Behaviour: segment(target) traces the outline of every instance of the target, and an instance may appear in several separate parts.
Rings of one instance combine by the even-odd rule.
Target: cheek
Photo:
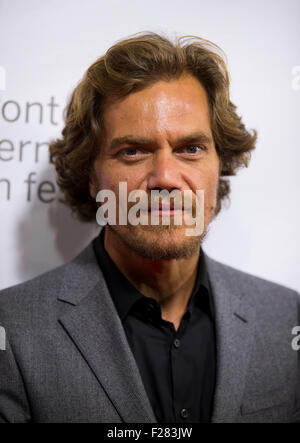
[[[193,189],[203,189],[206,196],[210,198],[215,197],[215,195],[217,191],[218,186],[219,178],[218,170],[206,170],[205,172],[201,171],[195,177],[194,175],[193,184]]]
[[[205,224],[207,225],[211,218],[214,213],[217,202],[217,194],[219,179],[219,175],[218,170],[211,170],[209,174],[207,173],[203,174],[201,181],[198,181],[198,187],[195,189],[204,189],[204,196]]]
[[[215,195],[217,190],[219,180],[219,176],[217,172],[209,176],[209,177],[206,184],[207,190],[210,194]]]
[[[208,203],[210,206],[214,206],[216,205],[217,195],[218,185],[219,181],[219,177],[218,173],[216,173],[209,177],[209,178],[206,184],[206,192]]]
[[[205,216],[206,224],[209,224],[212,219],[213,219],[217,205],[218,200],[217,197],[218,192],[219,176],[220,175],[216,174],[211,179],[208,184],[208,187],[206,192],[205,209]]]
[[[132,172],[127,169],[129,168],[121,168],[123,167],[114,168],[108,166],[97,169],[97,173],[98,183],[100,189],[108,189],[113,190],[118,198],[119,186],[119,182],[127,182],[127,191],[128,193],[133,190],[140,188],[140,183],[139,176],[136,172]]]

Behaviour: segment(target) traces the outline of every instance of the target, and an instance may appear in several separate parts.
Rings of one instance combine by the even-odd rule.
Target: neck
[[[179,325],[182,317],[186,310],[187,304],[190,297],[196,280],[200,246],[198,252],[190,258],[165,260],[154,261],[140,256],[127,246],[115,232],[110,229],[105,229],[104,245],[106,251],[120,270],[126,277],[143,295],[156,299],[160,304],[162,311],[162,318],[172,322],[176,330]]]

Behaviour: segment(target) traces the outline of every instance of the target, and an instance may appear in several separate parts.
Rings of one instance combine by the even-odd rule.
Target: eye
[[[200,148],[199,146],[190,146],[186,147],[186,148],[188,152],[188,153],[192,154],[196,154]]]
[[[117,155],[121,160],[131,162],[140,160],[144,159],[147,154],[144,150],[136,148],[130,147],[128,147],[120,150]]]
[[[124,149],[120,152],[124,155],[126,154],[128,156],[132,156],[136,155],[137,151],[137,149],[135,148],[127,148],[125,149]]]
[[[204,150],[205,151],[207,150],[205,146],[199,145],[188,145],[178,150],[181,152],[190,156],[196,156],[202,154]]]

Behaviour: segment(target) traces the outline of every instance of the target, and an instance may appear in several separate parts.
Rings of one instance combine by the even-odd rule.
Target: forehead
[[[203,130],[210,132],[210,126],[209,107],[206,92],[204,88],[196,78],[187,74],[178,79],[170,81],[160,81],[140,91],[133,93],[118,101],[106,105],[103,117],[106,135],[108,139],[126,134],[145,136],[150,136],[161,135],[165,133],[170,133],[175,136],[185,132]]]

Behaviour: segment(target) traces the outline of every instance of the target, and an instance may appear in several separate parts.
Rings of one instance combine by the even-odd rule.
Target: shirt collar
[[[124,320],[127,315],[137,300],[145,297],[132,284],[119,269],[107,252],[104,246],[104,238],[105,226],[93,241],[93,246],[97,259],[99,265],[103,273],[106,283],[115,305],[121,320]],[[200,247],[200,253],[198,262],[197,275],[193,291],[188,303],[188,309],[192,310],[196,304],[214,317],[214,309],[211,288],[206,263],[206,259],[204,251]]]

